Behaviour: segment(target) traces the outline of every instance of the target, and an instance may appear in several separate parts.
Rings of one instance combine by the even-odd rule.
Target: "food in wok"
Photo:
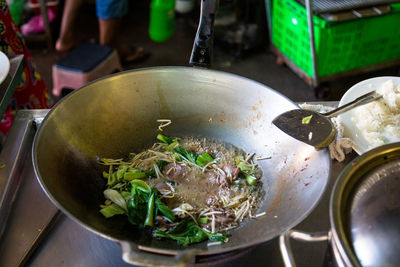
[[[234,146],[203,138],[188,137],[180,139],[158,134],[156,143],[150,148],[138,154],[131,153],[128,160],[100,158],[99,163],[109,167],[103,173],[103,177],[107,179],[107,189],[103,192],[106,200],[99,211],[107,218],[117,215],[125,215],[132,224],[153,229],[152,234],[154,238],[167,238],[175,240],[181,245],[187,245],[208,240],[210,245],[228,241],[228,231],[237,227],[248,218],[264,215],[266,213],[254,214],[263,195],[260,178],[262,174],[260,170],[253,160],[254,155],[249,155]]]

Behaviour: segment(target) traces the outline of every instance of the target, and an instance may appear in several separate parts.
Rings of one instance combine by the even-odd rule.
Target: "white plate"
[[[397,87],[400,87],[400,77],[384,76],[382,77],[378,77],[365,80],[358,83],[351,87],[343,96],[339,103],[339,106],[343,106],[343,105],[352,101],[358,97],[362,95],[377,89],[386,81],[391,79]],[[354,151],[360,155],[371,149],[372,149],[367,141],[360,135],[360,131],[354,124],[351,119],[356,108],[349,111],[339,115],[344,127],[344,131],[343,136],[350,138],[353,142],[353,147]]]
[[[9,72],[10,67],[10,63],[8,58],[4,53],[0,51],[0,84],[4,81],[7,76]]]

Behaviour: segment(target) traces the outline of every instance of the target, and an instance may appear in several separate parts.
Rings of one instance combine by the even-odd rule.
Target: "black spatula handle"
[[[207,67],[211,65],[212,57],[213,41],[214,23],[216,11],[218,0],[201,0],[201,9],[200,20],[195,39],[189,63],[198,66]]]

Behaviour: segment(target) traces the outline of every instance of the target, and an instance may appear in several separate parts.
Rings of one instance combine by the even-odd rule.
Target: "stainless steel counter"
[[[0,155],[0,165],[5,163],[6,167],[0,170],[0,194],[7,178],[11,173],[14,183],[12,189],[19,189],[15,198],[0,245],[0,266],[12,266],[28,264],[34,266],[130,266],[121,260],[121,249],[117,243],[101,237],[85,229],[58,211],[48,199],[38,184],[33,170],[31,154],[31,148],[36,126],[36,122],[40,122],[48,110],[19,111],[9,136]],[[277,238],[267,243],[262,244],[242,253],[235,253],[227,257],[212,259],[212,263],[218,266],[283,266]],[[312,232],[329,230],[329,204],[330,192],[337,177],[346,164],[357,155],[351,153],[343,163],[332,162],[331,176],[328,188],[318,206],[305,221],[298,225],[296,229]],[[292,246],[298,266],[322,266],[327,248],[327,242],[308,244],[293,242]],[[14,164],[13,158],[19,158],[21,163]],[[5,219],[0,217],[0,221]]]

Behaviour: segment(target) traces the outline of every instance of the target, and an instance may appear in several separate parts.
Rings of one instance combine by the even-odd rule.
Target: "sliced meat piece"
[[[179,223],[175,223],[167,221],[164,217],[160,216],[156,216],[155,219],[154,218],[156,224],[161,227],[165,227],[170,228],[175,226]]]
[[[234,216],[230,214],[219,214],[215,215],[215,217],[216,221],[223,225],[224,225],[234,222]]]
[[[160,216],[156,216],[154,220],[155,220],[155,222],[161,226],[165,226],[168,225],[168,221],[162,217]]]
[[[159,191],[161,192],[166,191],[171,191],[171,189],[167,184],[163,182],[160,182],[155,185],[155,186],[158,190]]]
[[[219,186],[220,187],[227,187],[229,185],[228,180],[226,175],[218,174],[213,172],[209,172],[208,174],[208,178],[210,182],[211,183]]]
[[[208,176],[208,180],[209,178],[210,183],[214,184],[218,184],[218,175],[216,173],[212,172],[208,172],[207,174]]]
[[[199,148],[197,152],[199,155],[202,154],[206,153],[210,154],[214,159],[213,153],[213,150],[211,148],[207,147],[203,147]]]
[[[223,227],[228,225],[232,223],[234,223],[234,216],[231,214],[223,213],[225,214],[216,214],[215,217],[215,226],[218,227],[222,226]],[[211,231],[212,224],[212,220],[209,220],[207,224],[203,226],[207,229]]]
[[[182,181],[187,174],[187,170],[185,167],[175,163],[170,163],[166,165],[163,168],[162,172],[165,177],[169,180],[173,181],[178,182]]]
[[[240,168],[234,166],[229,164],[226,164],[221,167],[221,168],[226,174],[229,178],[229,175],[232,179],[232,181],[236,180],[238,177],[240,172]]]
[[[194,145],[190,145],[186,148],[190,151],[192,151],[198,154],[199,155],[200,155],[207,152],[209,154],[212,156],[213,150],[209,147],[203,147],[199,144],[192,144]]]

